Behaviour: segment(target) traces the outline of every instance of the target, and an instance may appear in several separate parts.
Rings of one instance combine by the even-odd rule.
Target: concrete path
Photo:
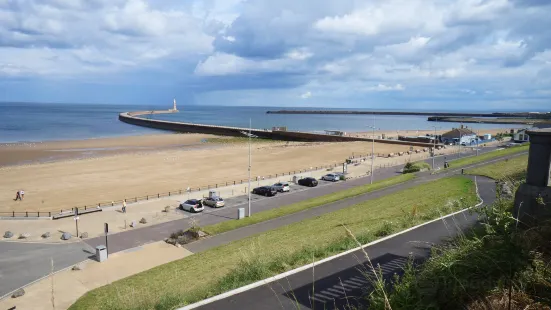
[[[370,292],[373,276],[368,265],[367,259],[361,251],[356,251],[308,269],[263,286],[258,287],[197,308],[202,310],[219,309],[235,310],[258,309],[272,310],[291,309],[341,309],[349,306],[356,307],[365,307],[365,296]],[[436,244],[440,244],[451,237],[456,236],[458,232],[473,226],[477,221],[477,215],[465,211],[454,216],[422,226],[413,230],[365,248],[374,266],[380,265],[384,279],[389,280],[396,273],[401,273],[410,256],[414,259],[415,263],[420,263],[430,256],[430,248]],[[479,192],[486,205],[492,204],[495,199],[495,180],[477,176]]]

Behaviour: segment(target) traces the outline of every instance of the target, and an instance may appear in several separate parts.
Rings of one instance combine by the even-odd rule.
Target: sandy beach
[[[216,138],[210,135],[192,134],[158,134],[115,138],[19,144],[3,144],[0,148],[0,212],[19,211],[53,211],[138,196],[151,195],[156,193],[233,181],[247,178],[248,148],[245,141],[232,138]],[[352,155],[365,154],[371,151],[371,142],[335,143],[311,143],[266,141],[253,143],[252,162],[252,176],[264,176],[312,167],[340,163]],[[375,143],[375,153],[387,153],[407,151],[408,146]],[[14,201],[17,190],[25,190],[24,201]],[[481,130],[481,133],[495,133],[501,130]]]

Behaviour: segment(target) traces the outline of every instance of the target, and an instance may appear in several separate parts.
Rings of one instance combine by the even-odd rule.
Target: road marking
[[[382,242],[388,240],[406,233],[435,222],[440,221],[464,212],[472,208],[478,207],[484,203],[483,199],[480,197],[477,182],[477,177],[474,176],[476,193],[480,200],[480,202],[473,207],[469,207],[424,223],[385,237],[335,255],[297,268],[250,284],[200,301],[177,309],[178,310],[190,310],[217,301],[221,300],[240,293],[265,285],[278,280],[286,278],[292,275],[309,269],[316,266],[333,260]],[[352,285],[348,284],[348,285],[353,287]]]

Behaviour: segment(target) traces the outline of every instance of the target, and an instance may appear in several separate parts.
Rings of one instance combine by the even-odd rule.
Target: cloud
[[[391,85],[379,84],[375,85],[377,86],[371,86],[364,89],[367,91],[383,92],[392,91],[402,91],[406,89],[400,84]]]
[[[299,96],[303,99],[308,99],[312,97],[312,93],[309,91],[306,92],[300,95],[302,96]]]
[[[89,80],[128,85],[116,89],[133,89],[132,84],[146,85],[140,91],[158,95],[170,92],[212,102],[249,103],[249,93],[261,98],[260,89],[270,93],[275,104],[316,94],[316,104],[334,105],[344,102],[360,106],[368,101],[413,106],[428,103],[436,106],[460,98],[481,98],[494,105],[545,104],[550,98],[545,90],[551,88],[551,21],[548,17],[551,2],[540,0],[468,0],[432,1],[418,0],[328,1],[211,0],[207,1],[84,0],[0,1],[0,80],[7,83],[15,80],[25,90],[23,80],[31,80],[38,85],[63,85],[60,81],[70,81],[78,86],[64,89],[93,89]],[[6,98],[19,98],[23,92],[13,89]],[[269,104],[261,99],[258,104]]]

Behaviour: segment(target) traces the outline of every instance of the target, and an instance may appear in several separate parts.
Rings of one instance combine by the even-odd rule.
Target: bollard
[[[40,211],[38,211],[38,217],[40,217]]]
[[[51,212],[47,213],[49,214],[49,217],[51,217]]]
[[[464,174],[464,169],[462,167],[461,172],[461,174]]]
[[[15,217],[15,213],[16,212],[12,211],[12,217]]]
[[[169,196],[171,196],[171,192],[169,190],[168,195]]]
[[[149,196],[147,194],[146,199],[147,201],[149,197]]]
[[[26,217],[28,217],[28,211],[26,211]]]
[[[160,194],[158,192],[158,198],[160,198]]]

